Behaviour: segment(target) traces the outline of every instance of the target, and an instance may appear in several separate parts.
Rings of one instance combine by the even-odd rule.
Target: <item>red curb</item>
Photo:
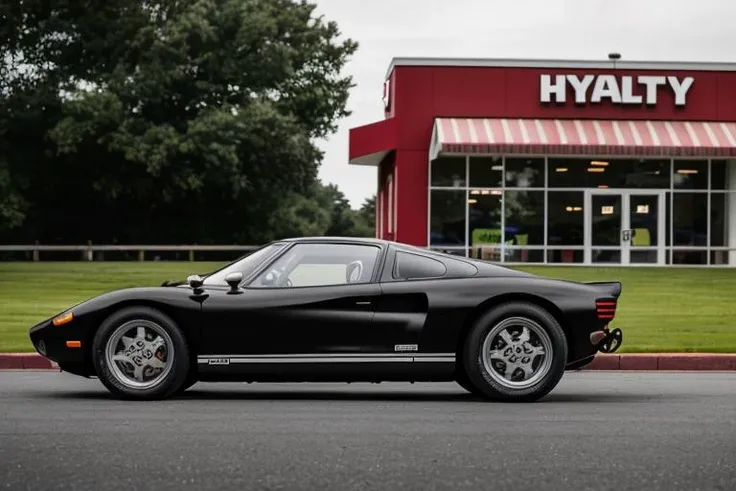
[[[654,354],[630,354],[628,355],[620,355],[620,370],[630,370],[649,371],[658,369],[658,364],[659,356]]]
[[[11,354],[0,354],[0,369],[23,369],[23,358],[24,354],[9,353]]]
[[[736,353],[731,354],[711,353],[627,353],[625,354],[598,354],[591,364],[583,368],[583,370],[611,370],[644,371],[666,370],[671,371],[736,371]]]
[[[17,370],[22,369],[45,370],[58,370],[58,364],[38,354],[30,353],[0,353],[0,370]]]
[[[690,370],[699,371],[714,370],[725,371],[736,370],[736,355],[728,354],[711,354],[706,356],[702,356],[697,354],[673,354],[668,356],[659,358],[658,370]]]
[[[583,368],[585,370],[620,370],[620,356],[615,354],[598,354],[590,364]]]

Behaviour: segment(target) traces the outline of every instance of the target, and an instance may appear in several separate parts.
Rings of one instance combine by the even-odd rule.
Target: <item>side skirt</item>
[[[281,382],[369,382],[392,381],[454,381],[455,362],[456,358],[455,353],[398,354],[394,353],[382,354],[341,354],[238,355],[200,355],[197,359],[198,363],[199,381]]]

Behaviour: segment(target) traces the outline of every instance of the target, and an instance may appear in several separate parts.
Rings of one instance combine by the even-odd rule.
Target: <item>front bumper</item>
[[[30,339],[36,352],[48,359],[58,363],[60,367],[71,364],[83,364],[88,361],[86,355],[89,351],[84,330],[76,319],[67,324],[60,326],[54,326],[50,318],[30,328],[29,333]]]

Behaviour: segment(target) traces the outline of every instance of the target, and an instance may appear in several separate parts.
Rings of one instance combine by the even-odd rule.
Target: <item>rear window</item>
[[[394,265],[393,276],[398,279],[411,279],[434,278],[440,277],[445,275],[447,271],[446,266],[440,261],[423,256],[415,254],[403,252],[397,252]]]

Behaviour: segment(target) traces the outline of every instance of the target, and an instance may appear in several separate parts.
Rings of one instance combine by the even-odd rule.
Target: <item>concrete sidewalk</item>
[[[659,370],[682,371],[729,371],[736,370],[736,354],[696,353],[651,353],[635,354],[626,353],[622,354],[598,354],[593,362],[583,370],[605,370],[648,371]],[[15,370],[24,369],[47,370],[59,370],[57,364],[35,353],[2,353],[0,357],[0,370]]]

